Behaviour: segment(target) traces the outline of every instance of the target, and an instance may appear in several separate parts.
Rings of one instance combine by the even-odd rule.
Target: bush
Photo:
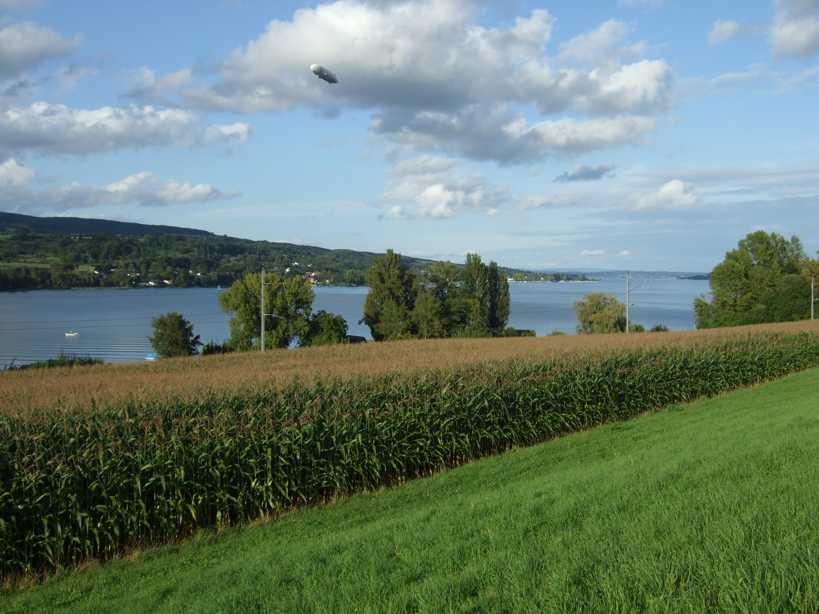
[[[645,327],[641,324],[634,324],[629,326],[629,330],[632,332],[637,333],[642,333],[646,331]]]
[[[223,526],[349,493],[395,483],[521,445],[527,445],[606,422],[625,419],[669,404],[688,401],[819,365],[819,338],[813,334],[765,335],[702,343],[698,346],[557,358],[539,363],[514,361],[344,381],[326,381],[186,402],[168,400],[80,412],[43,412],[21,417],[0,417],[0,575],[48,571],[96,557],[109,558],[133,546],[176,540],[202,527]]]
[[[211,340],[202,347],[201,354],[204,355],[211,355],[232,353],[234,351],[230,344],[226,341],[221,344]]]
[[[162,358],[184,356],[189,356],[196,353],[197,346],[202,345],[198,335],[194,336],[192,324],[180,314],[175,312],[170,312],[154,319],[152,323],[154,334],[149,338],[152,346],[156,353]]]
[[[56,358],[43,361],[38,361],[26,364],[16,366],[12,364],[5,368],[8,370],[16,370],[37,369],[62,367],[85,366],[100,364],[104,362],[102,359],[95,358],[88,356],[80,356],[63,354],[61,353]]]
[[[657,324],[651,328],[649,332],[668,332],[669,330],[667,327],[662,324]]]
[[[535,337],[536,335],[535,330],[527,329],[518,329],[509,327],[502,330],[500,336],[505,337]]]

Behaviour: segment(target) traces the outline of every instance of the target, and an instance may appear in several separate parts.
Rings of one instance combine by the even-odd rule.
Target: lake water
[[[217,297],[221,290],[213,288],[197,289],[140,289],[102,289],[52,290],[0,294],[0,367],[12,362],[21,363],[52,358],[61,353],[94,356],[109,362],[140,361],[152,351],[149,341],[152,317],[171,311],[180,312],[194,324],[194,332],[204,340],[224,341],[228,336],[228,316],[220,310]],[[511,309],[510,326],[535,330],[539,336],[557,330],[573,334],[576,325],[573,303],[589,292],[610,292],[624,302],[625,281],[623,274],[596,274],[601,280],[588,283],[510,283]],[[636,273],[632,277],[632,321],[649,327],[660,322],[673,330],[685,330],[694,328],[693,300],[698,296],[708,295],[708,281],[682,280],[669,276]],[[317,287],[313,310],[322,309],[343,315],[348,322],[350,334],[370,337],[368,328],[360,324],[367,288]],[[78,331],[78,336],[66,337],[66,331]]]

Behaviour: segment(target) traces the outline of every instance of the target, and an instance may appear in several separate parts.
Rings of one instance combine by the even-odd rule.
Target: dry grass
[[[696,343],[704,340],[768,331],[781,332],[810,331],[819,333],[819,322],[801,322],[671,333],[520,338],[420,340],[270,351],[264,354],[251,353],[165,360],[147,364],[106,365],[7,372],[0,374],[0,412],[10,415],[40,410],[73,410],[104,406],[123,401],[168,398],[188,399],[209,394],[244,390],[288,382],[296,378],[307,382],[324,377],[352,377],[389,372],[448,367],[482,361],[515,359],[536,360],[567,353],[587,353],[608,350],[643,348]]]

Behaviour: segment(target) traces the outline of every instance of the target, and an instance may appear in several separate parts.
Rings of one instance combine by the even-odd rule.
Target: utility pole
[[[261,331],[260,342],[261,340],[261,352],[264,352],[265,348],[265,294],[264,290],[265,286],[265,272],[262,266],[260,277],[260,309]]]
[[[626,311],[626,324],[625,331],[627,335],[629,333],[630,325],[630,273],[628,270],[626,273]]]
[[[814,274],[811,278],[811,320],[814,320],[815,314],[815,305],[816,301],[815,296],[815,287],[816,277]]]

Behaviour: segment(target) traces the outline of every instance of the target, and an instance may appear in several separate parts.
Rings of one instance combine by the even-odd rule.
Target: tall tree
[[[697,328],[703,328],[798,320],[809,317],[810,282],[804,272],[807,259],[799,239],[795,236],[789,240],[778,234],[759,231],[749,234],[739,242],[737,249],[728,252],[723,262],[713,268],[710,283],[713,298],[710,302],[701,297],[695,301]]]
[[[578,324],[577,330],[581,334],[613,333],[625,331],[626,322],[625,313],[625,305],[617,300],[614,295],[601,293],[591,293],[575,303],[574,307]]]
[[[383,256],[375,259],[367,274],[369,292],[365,301],[363,322],[369,326],[372,336],[377,341],[398,339],[411,336],[415,333],[411,315],[414,308],[417,291],[416,277],[401,262],[401,257],[391,249]]]
[[[510,304],[508,283],[495,262],[485,265],[478,254],[467,254],[463,275],[463,288],[467,303],[465,327],[461,334],[469,336],[481,336],[501,333],[506,326],[509,316]]]
[[[199,345],[201,345],[200,337],[193,334],[192,324],[180,314],[176,312],[172,312],[159,316],[152,321],[153,335],[149,338],[152,346],[156,353],[162,358],[184,356],[189,356],[195,354]]]
[[[301,277],[283,277],[274,273],[267,273],[265,277],[265,310],[267,314],[265,321],[265,346],[271,348],[286,348],[296,339],[307,335],[309,328],[309,320],[314,294],[309,282]],[[261,330],[260,298],[260,274],[250,273],[232,284],[230,288],[218,297],[223,310],[233,314],[230,324],[230,346],[239,351],[245,351],[259,346]]]

